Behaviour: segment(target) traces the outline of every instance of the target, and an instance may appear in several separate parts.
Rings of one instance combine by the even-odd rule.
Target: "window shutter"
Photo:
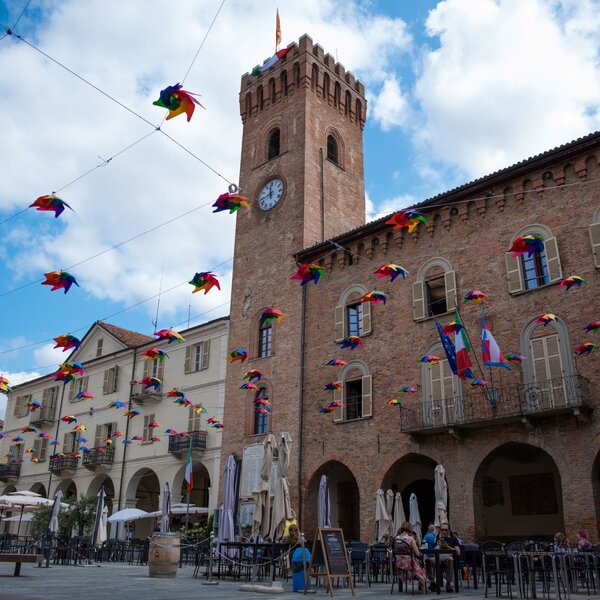
[[[372,417],[372,375],[362,376],[362,417]]]
[[[110,378],[110,369],[108,369],[104,371],[103,390],[103,395],[105,395],[109,394],[109,389],[110,382],[109,384]]]
[[[148,442],[150,438],[148,425],[151,421],[150,420],[150,415],[145,415],[144,418],[142,437],[144,442]]]
[[[448,312],[452,311],[456,308],[457,304],[457,296],[456,275],[455,271],[449,271],[444,273],[444,279],[446,299],[446,306]]]
[[[70,445],[70,433],[65,433],[63,439],[63,448],[62,452],[66,454],[71,452]]]
[[[413,285],[413,320],[418,321],[425,319],[427,315],[426,311],[425,300],[426,296],[425,283],[422,281],[416,281]]]
[[[546,343],[549,378],[552,379],[558,379],[563,377],[563,373],[562,364],[559,346],[559,340],[557,335],[553,335],[546,338],[545,337]]]
[[[15,402],[13,410],[13,414],[15,417],[19,417],[21,413],[21,407],[23,403],[23,396],[19,396],[15,398]]]
[[[76,389],[78,382],[77,380],[72,382],[69,385],[69,393],[68,398],[69,402],[73,402],[76,394]]]
[[[113,369],[113,379],[112,383],[111,390],[113,393],[117,391],[119,389],[118,388],[119,366],[117,364]]]
[[[531,353],[534,375],[534,380],[536,383],[540,383],[548,379],[548,374],[546,366],[545,345],[544,338],[539,338],[531,340]]]
[[[344,420],[345,407],[339,407],[334,409],[333,418],[333,422],[340,422]],[[335,389],[333,393],[333,400],[337,402],[343,402],[343,397],[342,390]]]
[[[193,407],[189,407],[188,418],[188,432],[190,431],[194,431],[195,429],[195,417],[196,415]]]
[[[38,457],[40,461],[45,461],[47,457],[47,455],[48,439],[41,439],[40,442]]]
[[[97,448],[101,446],[103,441],[102,436],[102,425],[96,425],[95,432],[94,443],[94,447]]]
[[[372,317],[371,302],[363,302],[362,305],[362,335],[369,335],[372,331]]]
[[[191,372],[191,365],[192,351],[193,347],[191,346],[187,346],[186,349],[184,367],[184,373],[187,373],[186,374]]]
[[[562,280],[562,271],[556,238],[553,237],[548,239],[544,240],[545,253],[547,261],[550,280],[550,283]]]
[[[202,354],[202,358],[201,369],[207,369],[209,365],[210,338],[209,340],[205,340],[203,343]]]
[[[48,404],[48,398],[49,390],[53,388],[47,388],[43,390],[42,395],[41,409],[39,410],[49,409]]]
[[[89,376],[86,376],[82,378],[81,381],[80,391],[87,391],[88,388]]]
[[[505,260],[509,289],[509,293],[514,294],[524,290],[524,283],[520,257],[515,257],[510,253],[505,253]]]
[[[153,363],[153,361],[147,360],[145,360],[143,364],[143,378],[149,377],[151,373],[151,367]]]
[[[345,336],[346,326],[345,322],[346,316],[346,306],[335,306],[335,341],[338,342],[342,340]]]
[[[589,228],[589,231],[592,248],[594,259],[594,263],[597,269],[600,269],[600,222],[592,224]]]
[[[160,382],[163,382],[164,374],[164,362],[160,362],[158,365],[157,373],[156,377],[162,381]]]

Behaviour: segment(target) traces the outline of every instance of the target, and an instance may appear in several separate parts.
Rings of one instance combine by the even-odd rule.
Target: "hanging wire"
[[[3,25],[0,26],[5,29],[5,33],[1,38],[0,36],[0,41],[2,41],[6,36],[11,35],[26,11],[31,1],[32,0],[28,0],[12,27],[8,27]]]

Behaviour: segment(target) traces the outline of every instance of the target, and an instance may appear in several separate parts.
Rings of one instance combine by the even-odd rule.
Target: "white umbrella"
[[[392,489],[388,489],[386,495],[386,510],[388,514],[390,520],[389,529],[388,533],[393,537],[396,533],[393,528],[394,524],[393,520],[394,500],[394,493]]]
[[[391,521],[386,507],[385,492],[381,489],[376,490],[375,520],[376,526],[376,539],[381,540],[384,535],[389,533]]]
[[[436,530],[440,528],[441,524],[447,524],[448,522],[447,510],[448,496],[447,484],[444,467],[440,464],[435,467],[434,476],[435,506],[435,516],[434,523]]]
[[[101,534],[100,530],[102,525],[102,520],[103,514],[105,507],[105,491],[103,485],[99,491],[97,503],[96,508],[94,527],[92,539],[92,545],[96,547],[101,547],[103,542],[106,538],[106,531],[104,536],[104,540],[100,539],[101,538]]]
[[[325,474],[320,477],[318,500],[318,524],[320,528],[324,528],[331,527],[330,514],[329,489],[328,488],[328,478]]]
[[[35,514],[31,513],[27,513],[22,516],[18,515],[14,516],[3,519],[3,522],[17,522],[21,520],[23,522],[31,522]]]
[[[50,533],[57,533],[59,528],[58,518],[58,514],[60,510],[61,500],[64,493],[59,489],[56,493],[54,499],[54,503],[52,508],[51,517],[49,522],[48,529]]]
[[[187,505],[179,506],[172,505],[169,515],[183,515],[187,513]],[[207,507],[201,507],[190,505],[189,510],[189,515],[196,514],[208,514],[209,510]],[[147,517],[162,517],[162,510],[147,513]]]
[[[252,496],[255,504],[255,508],[253,518],[253,527],[252,531],[253,535],[261,535],[265,537],[269,535],[270,515],[270,510],[271,506],[270,497],[270,484],[269,480],[273,456],[273,449],[276,443],[275,437],[271,434],[268,434],[263,443],[264,451],[259,481],[252,492]]]
[[[49,505],[53,504],[53,500],[47,499],[42,497],[38,494],[31,492],[19,493],[21,492],[14,492],[0,497],[0,503],[8,503],[14,506],[19,506],[21,510],[21,518],[26,507],[32,508],[37,508],[44,505]],[[20,520],[17,532],[18,536],[20,532]]]
[[[286,520],[293,518],[293,513],[291,507],[288,473],[290,461],[291,442],[291,438],[288,432],[283,432],[280,439],[278,459],[277,479],[274,486],[274,491],[273,506],[270,530],[270,538],[274,541],[282,536]]]
[[[223,503],[223,507],[219,529],[219,541],[235,541],[234,515],[235,505],[235,486],[237,465],[233,454],[230,454],[227,459],[224,474]]]
[[[41,494],[30,491],[23,490],[25,491],[22,491],[12,492],[7,495],[12,496],[17,495],[21,496],[36,497],[43,497]]]
[[[135,508],[127,508],[121,510],[114,513],[107,519],[108,523],[122,522],[138,520],[144,518],[151,516],[148,512]]]
[[[417,496],[412,492],[409,499],[409,518],[408,520],[411,525],[413,531],[419,539],[422,539],[422,530],[421,528],[422,524],[418,506]]]
[[[402,499],[401,493],[397,492],[395,495],[394,511],[393,520],[394,536],[398,532],[403,522],[407,521],[406,520]]]
[[[160,513],[161,518],[160,521],[160,532],[165,533],[169,531],[169,524],[170,502],[170,491],[168,482],[164,485],[163,494],[162,505]],[[187,526],[187,520],[186,522],[186,528]]]

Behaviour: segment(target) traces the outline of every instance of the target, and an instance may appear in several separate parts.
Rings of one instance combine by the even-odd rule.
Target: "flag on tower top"
[[[281,27],[279,13],[277,8],[276,17],[276,45],[275,52],[277,52],[281,43],[282,36],[281,35]]]

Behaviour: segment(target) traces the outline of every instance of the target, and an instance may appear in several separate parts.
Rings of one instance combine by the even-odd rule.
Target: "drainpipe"
[[[300,349],[300,377],[299,416],[299,429],[298,454],[298,523],[302,523],[302,511],[303,507],[302,492],[302,471],[303,449],[304,406],[304,377],[305,355],[305,334],[306,312],[306,302],[307,286],[302,286],[301,328]]]
[[[321,216],[320,229],[320,233],[321,237],[320,242],[323,242],[325,239],[325,233],[324,212],[325,208],[324,189],[324,153],[323,148],[319,148],[320,162],[320,210]]]

